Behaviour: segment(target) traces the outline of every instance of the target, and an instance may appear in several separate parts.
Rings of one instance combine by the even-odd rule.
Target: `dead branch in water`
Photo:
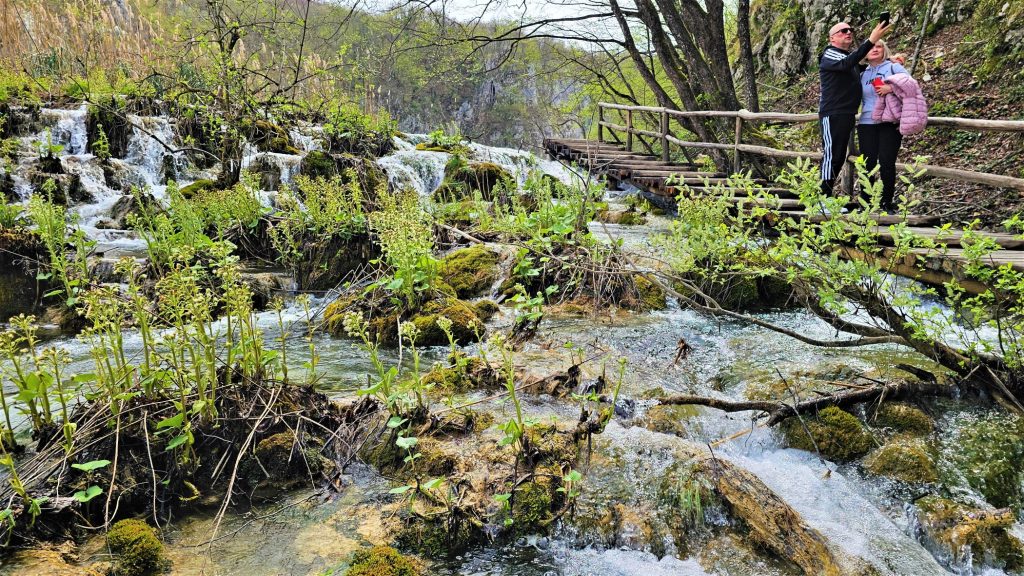
[[[675,395],[660,399],[659,403],[663,405],[697,405],[706,406],[729,412],[755,411],[765,413],[768,417],[766,425],[770,426],[775,425],[792,416],[814,412],[830,406],[845,408],[856,404],[881,400],[891,400],[909,397],[951,395],[956,387],[932,382],[909,381],[873,386],[826,395],[792,405],[779,401],[738,401],[695,395]]]

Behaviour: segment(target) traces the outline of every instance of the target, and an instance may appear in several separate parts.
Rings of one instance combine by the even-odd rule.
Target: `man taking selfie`
[[[860,86],[859,65],[875,43],[889,31],[890,25],[887,17],[875,26],[870,35],[853,53],[849,52],[853,42],[853,29],[845,22],[838,23],[829,30],[829,44],[822,54],[819,62],[821,91],[819,105],[819,118],[823,150],[823,156],[820,175],[822,194],[831,195],[835,179],[839,174],[845,161],[850,137],[854,127],[856,115],[861,103],[862,91]]]

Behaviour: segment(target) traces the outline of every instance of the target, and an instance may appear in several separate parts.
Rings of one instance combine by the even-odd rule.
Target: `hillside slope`
[[[929,115],[995,119],[1024,119],[1024,52],[1018,38],[1024,35],[1024,3],[1001,3],[995,7],[986,0],[970,8],[964,3],[946,2],[944,11],[934,10],[915,70],[929,104]],[[762,87],[762,109],[792,112],[816,112],[819,94],[818,76],[815,58],[826,41],[820,29],[827,29],[825,22],[847,18],[860,30],[867,30],[873,22],[867,15],[843,15],[842,10],[817,12],[819,18],[828,18],[808,27],[799,12],[791,7],[789,16],[771,21],[761,19],[760,36],[755,38],[755,45],[761,46],[759,75]],[[923,155],[932,164],[1024,178],[1024,133],[983,133],[945,128],[928,128],[924,133],[904,139],[901,161]],[[1002,221],[1024,210],[1024,194],[1014,189],[997,189],[948,180],[931,179],[918,182],[916,197],[922,201],[914,212],[940,215],[944,220],[959,223],[980,219],[987,227],[997,227]],[[921,19],[913,17],[910,5],[898,20],[888,43],[894,52],[913,54]],[[810,125],[785,134],[812,149],[820,147],[816,126]],[[804,43],[813,41],[817,47],[812,50]],[[808,63],[801,54],[811,54]],[[802,25],[803,35],[795,29]]]

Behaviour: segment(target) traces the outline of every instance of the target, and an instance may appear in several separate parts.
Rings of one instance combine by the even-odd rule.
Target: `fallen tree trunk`
[[[779,423],[792,416],[817,411],[830,406],[846,408],[855,404],[880,400],[892,400],[917,396],[933,396],[952,395],[957,387],[933,382],[909,381],[880,385],[870,386],[859,389],[835,393],[800,402],[794,405],[779,401],[738,401],[704,396],[680,394],[660,399],[659,403],[665,405],[702,405],[730,412],[752,411],[765,412],[768,417],[766,425],[771,426]]]

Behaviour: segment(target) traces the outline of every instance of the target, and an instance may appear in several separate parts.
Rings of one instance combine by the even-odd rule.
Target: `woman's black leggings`
[[[866,167],[869,171],[878,165],[883,187],[881,202],[882,207],[892,206],[895,194],[896,170],[896,160],[902,141],[902,136],[899,131],[897,123],[881,123],[879,124],[861,124],[857,127],[860,152],[866,159]]]

